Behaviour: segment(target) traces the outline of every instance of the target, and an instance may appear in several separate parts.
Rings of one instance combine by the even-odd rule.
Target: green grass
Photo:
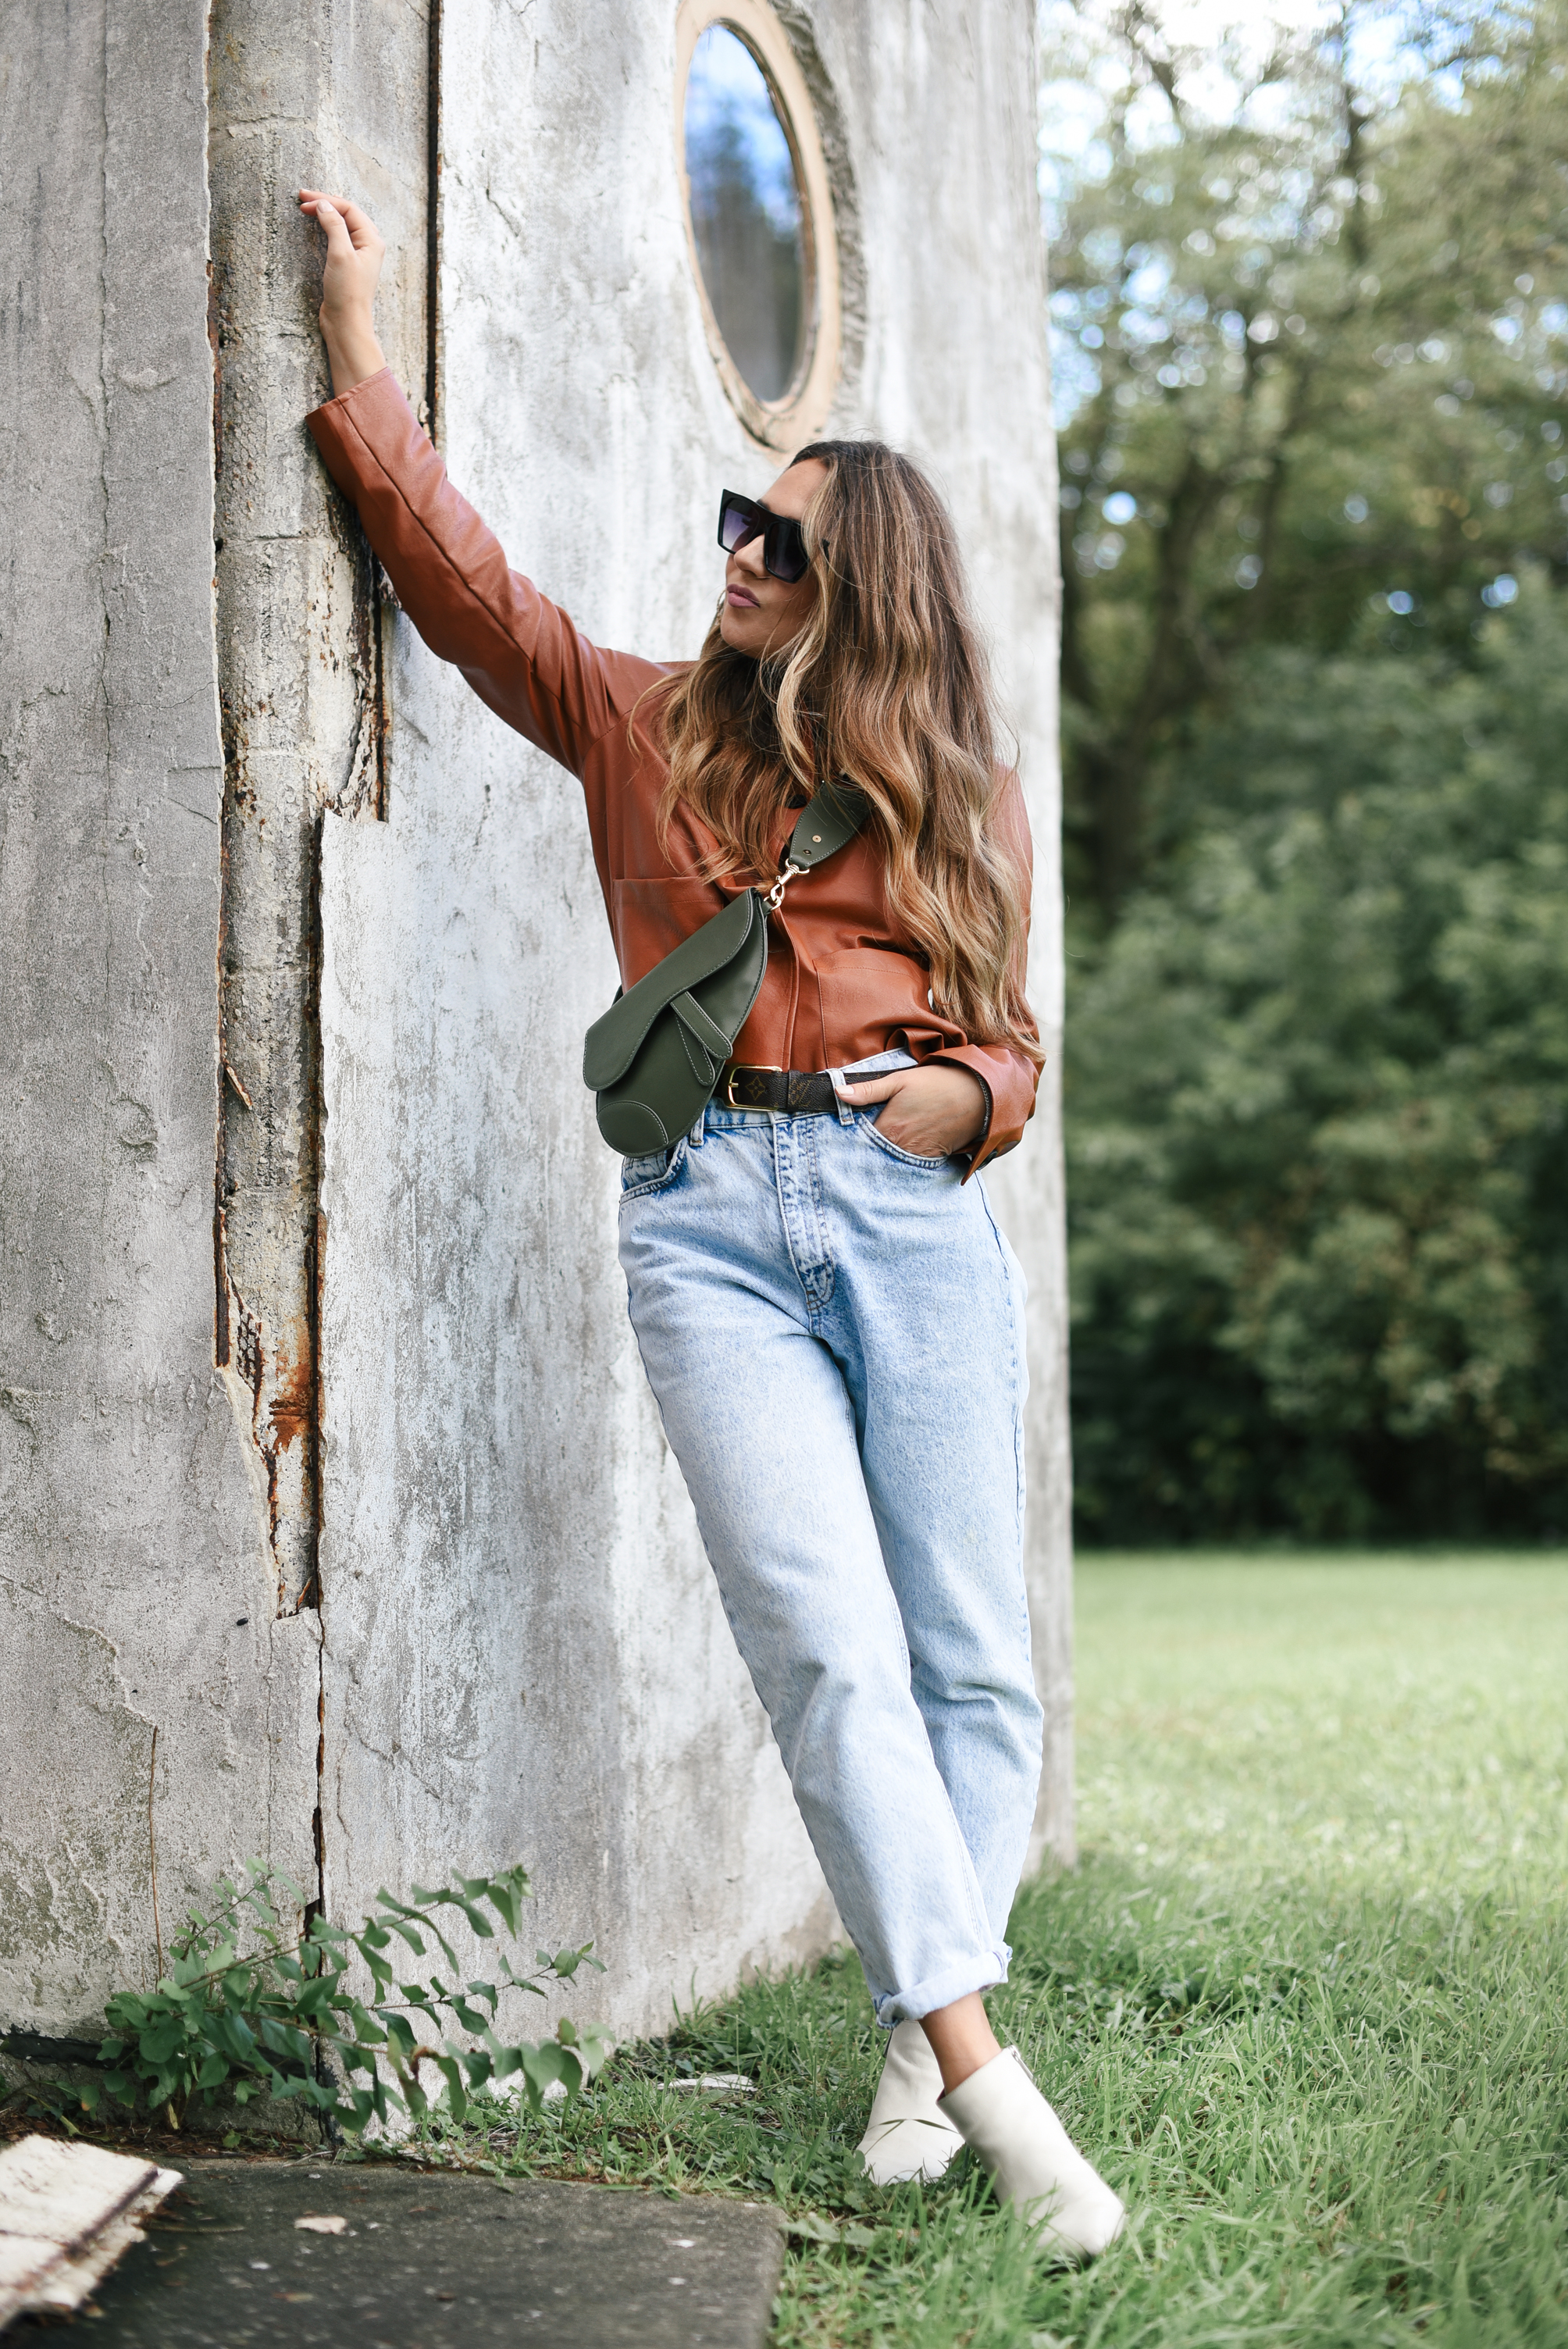
[[[797,2225],[777,2313],[776,2349],[892,2344],[914,2349],[1217,2349],[1217,2344],[1438,2344],[1455,2349],[1568,2344],[1568,1560],[1485,1557],[1096,1557],[1079,1566],[1078,1656],[1081,1866],[1026,1891],[1014,1916],[1014,1980],[990,2001],[1000,2035],[1016,2041],[1075,2135],[1122,2191],[1134,2214],[1128,2239],[1081,2276],[1045,2272],[967,2163],[934,2192],[866,2188],[852,2153],[873,2084],[877,2044],[854,1961],[765,1984],[690,2017],[669,2041],[622,2052],[599,2092],[559,2118],[464,2131],[464,2151],[508,2168],[774,2199]],[[747,2072],[758,2095],[727,2104],[668,2085],[703,2070]]]

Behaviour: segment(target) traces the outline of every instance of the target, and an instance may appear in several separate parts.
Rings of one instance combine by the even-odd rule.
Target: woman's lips
[[[758,599],[737,585],[729,585],[726,590],[726,599],[731,607],[741,608],[758,608]]]

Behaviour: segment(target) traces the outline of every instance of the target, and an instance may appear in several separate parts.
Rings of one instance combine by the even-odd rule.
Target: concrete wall
[[[87,0],[70,11],[9,6],[3,33],[0,370],[5,531],[0,595],[0,2018],[50,2033],[88,2029],[110,1987],[155,1976],[150,1838],[157,1838],[165,1935],[184,1891],[253,1852],[308,1873],[315,1780],[318,1626],[314,1615],[281,1620],[247,1433],[248,1407],[215,1365],[213,1207],[222,757],[213,637],[211,359],[207,336],[205,0]]]
[[[782,1774],[731,1645],[628,1333],[613,1244],[617,1174],[572,1081],[583,1031],[615,982],[576,783],[492,718],[397,625],[386,826],[329,826],[324,864],[325,1612],[330,1889],[345,1909],[403,1863],[431,1869],[460,1818],[473,1861],[515,1847],[536,1865],[544,1916],[563,1937],[593,1934],[613,1962],[613,1997],[645,2028],[666,2012],[671,1983],[717,1989],[742,1964],[799,1951],[831,1921]],[[698,643],[721,577],[708,515],[718,478],[761,489],[776,465],[747,440],[711,366],[687,260],[670,114],[674,11],[544,0],[523,19],[475,0],[447,0],[442,123],[443,441],[449,468],[525,567],[598,639],[666,655]],[[924,454],[952,495],[1018,724],[1041,850],[1035,993],[1053,1035],[1060,1021],[1055,778],[1054,500],[1035,199],[1027,14],[975,7],[938,29],[923,7],[798,16],[794,31],[840,118],[843,229],[862,303],[832,429],[874,429]],[[994,1179],[1034,1284],[1033,1544],[1041,1671],[1055,1732],[1041,1828],[1058,1850],[1070,1836],[1070,1692],[1062,1571],[1068,1526],[1055,1081],[1026,1144]],[[591,102],[597,141],[590,162],[580,132]]]
[[[624,2030],[657,2027],[671,2001],[820,1947],[834,1920],[732,1643],[631,1344],[613,1245],[615,1173],[576,1076],[582,1031],[615,983],[577,786],[494,721],[383,603],[355,524],[325,484],[298,419],[322,388],[312,245],[287,202],[297,178],[338,184],[374,205],[394,247],[383,336],[410,393],[429,398],[450,468],[526,566],[601,639],[666,655],[696,648],[718,585],[712,487],[770,478],[718,386],[691,280],[671,131],[675,10],[663,0],[446,0],[440,28],[440,179],[429,184],[426,21],[384,0],[222,0],[212,17],[211,181],[222,425],[214,562],[201,12],[149,8],[134,73],[119,56],[134,9],[98,42],[5,37],[12,87],[69,92],[75,143],[45,140],[6,88],[10,188],[57,169],[59,188],[176,181],[175,217],[108,203],[99,274],[44,183],[5,281],[49,287],[36,313],[6,314],[14,502],[69,522],[14,548],[1,737],[0,895],[22,981],[7,985],[0,1357],[1,1561],[30,1612],[13,1647],[60,1696],[18,1728],[0,1809],[17,1847],[0,1912],[28,1982],[0,2013],[62,2031],[147,1959],[145,1769],[160,1725],[159,1860],[173,1884],[271,1847],[347,1913],[383,1883],[525,1857],[536,1871],[540,1939],[594,1938],[612,1969],[580,2001]],[[1034,185],[1033,76],[1028,7],[862,0],[784,15],[814,87],[836,183],[850,311],[836,429],[874,429],[926,456],[952,497],[1018,729],[1037,841],[1035,1002],[1058,1026],[1053,468]],[[1031,1537],[1037,1651],[1053,1728],[1041,1835],[1065,1857],[1072,1834],[1059,1138],[1050,1078],[1029,1140],[990,1180],[1032,1279]],[[96,1909],[39,1757],[104,1843]],[[439,201],[438,365],[428,296],[429,204]],[[156,630],[123,582],[156,576]],[[122,162],[117,105],[146,143]]]
[[[325,481],[300,418],[328,388],[314,313],[319,299],[318,234],[301,221],[294,199],[299,185],[351,181],[394,243],[387,285],[390,356],[418,398],[426,391],[428,32],[423,16],[397,0],[214,0],[210,24],[212,318],[217,374],[216,628],[225,763],[220,1017],[223,1071],[219,1168],[219,1353],[250,1391],[250,1437],[263,1487],[280,1612],[314,1606],[320,1516],[315,1361],[320,1129],[318,864],[325,812],[374,822],[385,790],[384,614],[364,533]]]

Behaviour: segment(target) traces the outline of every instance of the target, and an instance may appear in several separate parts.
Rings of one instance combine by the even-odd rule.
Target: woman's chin
[[[719,615],[719,634],[729,648],[755,657],[756,647],[752,639],[756,630],[747,624],[756,620],[755,607],[737,607],[726,604]]]

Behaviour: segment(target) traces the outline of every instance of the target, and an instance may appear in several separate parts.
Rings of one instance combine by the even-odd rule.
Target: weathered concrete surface
[[[325,1626],[326,1892],[346,1913],[399,1867],[424,1881],[454,1846],[477,1867],[519,1854],[537,1869],[542,1939],[593,1938],[611,1966],[577,2001],[625,2030],[657,2028],[671,2000],[818,1945],[833,1922],[761,1715],[745,1684],[630,1338],[614,1250],[617,1173],[576,1079],[583,1032],[615,981],[577,784],[493,720],[396,622],[385,826],[327,825],[323,859]],[[658,1],[542,0],[524,16],[476,0],[447,0],[443,52],[443,426],[449,465],[525,567],[599,639],[666,655],[696,649],[721,580],[709,510],[719,480],[760,490],[775,468],[745,437],[711,366],[688,266],[669,119],[675,15]],[[1034,190],[1033,73],[1027,10],[861,6],[790,16],[838,116],[849,274],[862,304],[834,428],[878,429],[926,455],[951,494],[1018,724],[1037,841],[1036,999],[1053,1031],[1060,1022],[1055,739],[1055,500]],[[1026,1145],[993,1180],[1034,1284],[1033,1563],[1042,1684],[1065,1730],[1067,1567],[1059,1145],[1054,1077]],[[1065,1733],[1056,1734],[1043,1827],[1058,1851],[1070,1837]]]
[[[205,8],[196,0],[90,0],[68,11],[7,5],[1,39],[0,505],[7,517],[0,588],[0,2019],[51,2032],[89,2030],[108,1990],[154,1972],[150,1795],[166,1938],[190,1891],[249,1852],[306,1865],[315,1773],[316,1626],[274,1622],[275,1590],[240,1419],[213,1360],[213,1212],[221,760],[211,626],[211,369],[206,334]]]
[[[384,2349],[501,2349],[537,2341],[541,2349],[763,2349],[781,2261],[782,2239],[774,2212],[716,2197],[679,2198],[542,2181],[493,2182],[374,2167],[213,2161],[197,2163],[98,2294],[93,2342],[119,2349],[337,2349],[345,2342],[373,2342]],[[345,2220],[344,2232],[330,2235],[295,2227],[305,2215]]]
[[[585,1979],[573,2004],[627,2031],[661,2028],[680,1999],[824,1946],[836,1924],[760,1712],[739,1664],[633,1347],[613,1242],[618,1164],[599,1142],[579,1079],[582,1031],[614,990],[614,969],[576,783],[500,727],[397,623],[385,830],[329,826],[324,856],[325,1614],[328,1899],[352,1909],[398,1864],[416,1876],[458,1842],[465,1859],[521,1856],[536,1870],[542,1939],[594,1939],[611,1971]],[[670,146],[670,23],[662,9],[516,16],[476,4],[444,14],[443,409],[449,460],[525,561],[610,641],[687,644],[713,592],[703,544],[713,454],[703,405],[715,386],[689,278]],[[720,397],[721,445],[757,471]]]
[[[203,9],[193,0],[89,0],[60,18],[9,0],[3,39],[5,569],[0,605],[0,2023],[87,2034],[109,1987],[151,1973],[154,1833],[166,1939],[188,1893],[253,1852],[273,1857],[351,1914],[383,1883],[526,1857],[537,1869],[539,1939],[595,1938],[611,1966],[577,2000],[624,2031],[658,2026],[671,2000],[820,1946],[834,1924],[764,1724],[738,1663],[630,1341],[614,1254],[614,1171],[577,1080],[581,1036],[614,979],[576,785],[496,724],[380,602],[361,538],[318,471],[302,415],[323,388],[313,238],[292,212],[296,180],[333,181],[372,202],[395,246],[383,332],[410,389],[428,385],[426,16],[392,0],[221,0],[211,23],[214,317],[222,397],[215,583]],[[718,386],[690,275],[671,132],[674,11],[662,0],[446,0],[442,425],[451,463],[524,564],[600,637],[664,654],[695,649],[718,585],[712,489],[769,478]],[[815,91],[839,192],[847,360],[836,426],[881,429],[928,457],[951,493],[1018,723],[1038,847],[1036,1003],[1057,1022],[1053,479],[1033,191],[1033,78],[1027,7],[858,4],[783,11]],[[1041,1676],[1055,1725],[1043,1836],[1068,1849],[1066,1451],[1057,1124],[1052,1081],[1027,1143],[991,1179],[1034,1281],[1031,1535]]]
[[[423,404],[426,373],[428,28],[422,10],[400,0],[219,0],[211,14],[210,63],[213,317],[219,389],[215,528],[218,645],[225,761],[221,1004],[224,1073],[220,1164],[220,1358],[252,1392],[251,1433],[264,1488],[281,1612],[314,1603],[317,1527],[315,1349],[319,1100],[317,864],[324,811],[375,819],[380,809],[385,713],[376,567],[356,518],[330,491],[303,425],[304,414],[331,389],[315,316],[320,296],[320,233],[296,211],[298,187],[353,185],[392,243],[387,294],[391,357]]]

